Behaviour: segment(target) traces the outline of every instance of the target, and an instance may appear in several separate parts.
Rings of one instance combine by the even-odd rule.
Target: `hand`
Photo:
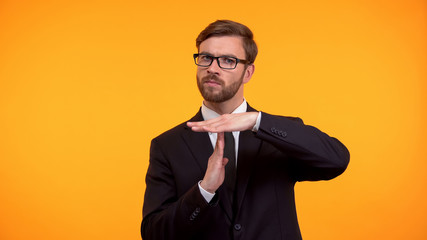
[[[224,133],[218,133],[217,140],[214,151],[210,158],[209,157],[207,169],[204,178],[200,184],[202,188],[211,193],[215,193],[216,190],[221,186],[224,181],[225,175],[225,166],[228,162],[228,159],[223,157],[224,148],[225,144],[224,137]]]
[[[187,122],[187,126],[191,127],[192,130],[198,132],[214,132],[212,133],[227,132],[240,131],[251,130],[255,126],[257,118],[259,113],[257,112],[243,112],[245,113],[229,114],[225,114],[213,119],[204,121],[196,122]]]

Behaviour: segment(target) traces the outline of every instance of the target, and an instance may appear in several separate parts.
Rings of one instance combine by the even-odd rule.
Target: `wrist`
[[[252,128],[251,130],[254,132],[257,132],[259,128],[261,120],[261,112],[258,112],[254,115],[256,116],[255,123]]]
[[[216,189],[213,188],[208,186],[207,184],[206,186],[206,181],[202,180],[200,183],[201,188],[207,192],[211,194],[214,194],[216,190]]]

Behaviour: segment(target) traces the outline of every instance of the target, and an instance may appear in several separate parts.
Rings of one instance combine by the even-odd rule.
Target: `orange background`
[[[232,19],[248,25],[254,32],[260,50],[253,79],[246,85],[246,98],[253,107],[275,114],[296,116],[338,138],[350,149],[351,159],[348,171],[331,182],[303,182],[296,185],[297,210],[304,239],[427,239],[427,193],[426,189],[427,149],[427,113],[427,2],[422,0],[351,1],[164,1],[152,3],[141,1],[10,1],[0,0],[0,240],[43,239],[138,239],[150,140],[157,135],[192,116],[198,109],[202,100],[195,84],[195,66],[192,59],[197,34],[209,23],[217,19]]]

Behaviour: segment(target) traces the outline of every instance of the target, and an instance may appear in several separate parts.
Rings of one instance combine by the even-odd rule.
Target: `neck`
[[[233,98],[224,102],[217,103],[213,102],[209,102],[205,100],[204,99],[204,104],[209,108],[221,115],[225,114],[229,114],[233,112],[235,109],[241,105],[244,99],[243,98],[233,99]]]

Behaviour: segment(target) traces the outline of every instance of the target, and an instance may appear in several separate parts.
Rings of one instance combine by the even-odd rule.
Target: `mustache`
[[[220,85],[224,85],[224,81],[216,75],[214,74],[210,74],[206,76],[201,79],[202,81],[202,83],[204,83],[208,81],[214,81],[220,84]]]

